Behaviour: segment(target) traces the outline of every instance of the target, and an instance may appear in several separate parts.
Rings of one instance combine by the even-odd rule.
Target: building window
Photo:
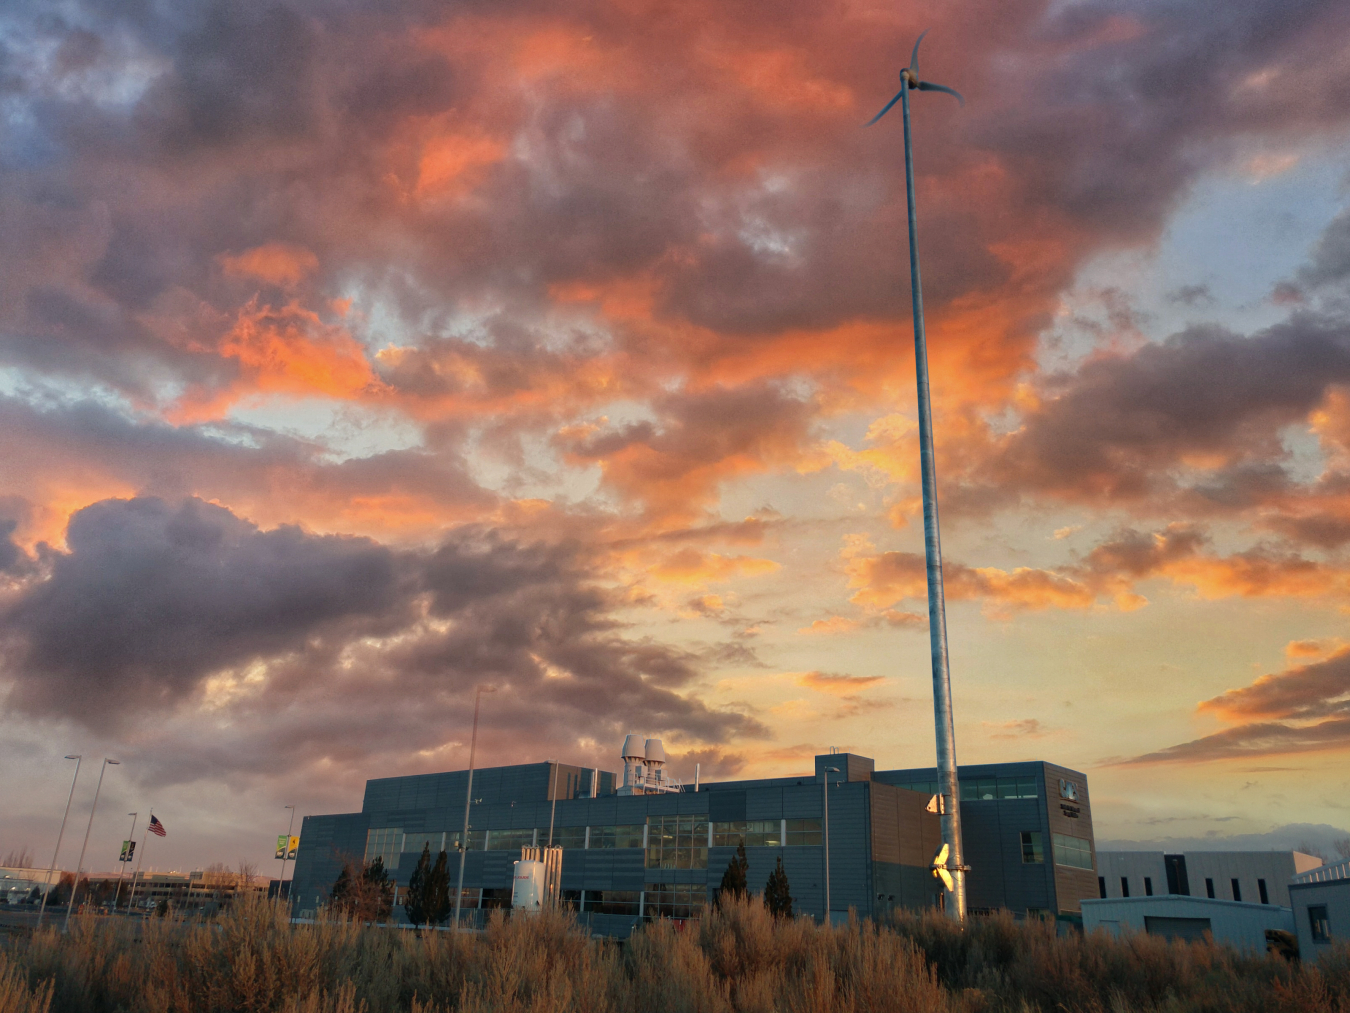
[[[1330,943],[1331,935],[1327,905],[1316,905],[1308,907],[1308,914],[1312,941],[1316,943]]]
[[[509,886],[505,888],[484,888],[480,891],[481,895],[480,908],[485,909],[510,909],[512,899],[512,890]]]
[[[1056,865],[1091,870],[1093,868],[1091,843],[1086,839],[1060,834],[1053,834],[1054,860]]]
[[[487,834],[486,851],[507,851],[518,850],[523,847],[530,847],[535,846],[535,831],[532,827],[528,829],[516,829],[492,830]]]
[[[1020,833],[1021,852],[1023,864],[1040,864],[1044,862],[1044,852],[1041,832],[1029,832],[1025,831]]]
[[[1206,884],[1206,894],[1209,899],[1216,899],[1216,893],[1213,878],[1206,878],[1205,882]]]
[[[1130,896],[1128,877],[1122,876],[1121,879],[1121,885],[1122,897],[1127,898]]]
[[[633,824],[632,825],[594,826],[590,828],[589,849],[639,848],[643,847],[643,824]]]
[[[1106,882],[1105,877],[1098,876],[1099,892],[1101,898],[1104,899],[1107,897]]]
[[[663,917],[678,919],[697,918],[702,917],[707,903],[707,888],[705,884],[647,884],[643,901],[643,916],[648,919]]]
[[[1232,899],[1238,902],[1242,900],[1239,880],[1236,878],[1231,879]]]
[[[685,814],[685,815],[648,816],[646,863],[646,868],[677,869],[707,869],[707,859],[708,821],[703,816]],[[780,824],[775,820],[775,828]]]
[[[1267,885],[1266,881],[1263,879],[1258,879],[1258,885],[1259,899],[1261,904],[1265,905],[1269,905],[1269,899]]]
[[[1145,896],[1153,896],[1153,887],[1151,877],[1144,877]]]
[[[1039,798],[1037,780],[1034,775],[1018,777],[1007,776],[997,777],[986,777],[960,782],[959,788],[961,801],[976,801],[1029,798]]]
[[[580,849],[585,847],[586,839],[586,827],[556,827],[553,833],[553,845],[567,849]],[[541,830],[541,844],[547,844],[547,833]]]
[[[786,846],[820,846],[822,842],[822,820],[814,818],[806,819],[790,819],[786,821]]]
[[[769,821],[739,821],[717,822],[712,824],[713,845],[734,847],[742,844],[748,847],[782,847],[782,834],[781,823],[778,819]]]
[[[445,832],[433,832],[431,833],[404,833],[401,850],[419,857],[424,847],[429,847],[433,861],[438,853],[444,849]]]
[[[598,913],[631,916],[637,916],[640,912],[641,891],[622,891],[608,890],[602,891],[586,890],[583,897],[583,910]]]
[[[377,857],[381,858],[383,866],[387,869],[397,869],[398,857],[402,850],[403,832],[402,828],[378,828],[368,830],[364,859],[365,864],[369,865]]]

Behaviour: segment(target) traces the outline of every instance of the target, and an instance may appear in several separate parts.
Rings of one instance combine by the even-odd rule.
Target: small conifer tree
[[[433,876],[429,846],[427,842],[411,875],[403,906],[408,919],[418,929],[431,920],[433,903],[431,889]]]
[[[791,918],[793,914],[793,899],[790,893],[790,887],[781,856],[779,856],[774,870],[770,875],[767,881],[764,894],[764,903],[769,912],[776,918]]]
[[[448,857],[446,851],[440,851],[428,878],[427,897],[427,922],[434,925],[443,924],[449,917],[453,909],[449,891],[450,874],[448,864]]]
[[[717,894],[718,902],[724,896],[735,898],[743,898],[747,895],[748,889],[747,881],[748,859],[743,842],[742,842],[724,872]]]

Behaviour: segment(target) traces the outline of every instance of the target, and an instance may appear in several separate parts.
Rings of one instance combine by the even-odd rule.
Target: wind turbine
[[[910,91],[937,91],[953,95],[964,106],[963,96],[949,87],[921,80],[918,76],[918,53],[925,31],[915,43],[909,66],[900,71],[901,89],[866,126],[878,121],[899,101],[903,115],[911,278],[920,439],[922,493],[939,787],[938,807],[943,846],[933,863],[951,897],[946,909],[949,916],[963,921],[966,913],[966,881],[963,854],[947,636],[926,343],[917,240],[915,193],[910,116]]]

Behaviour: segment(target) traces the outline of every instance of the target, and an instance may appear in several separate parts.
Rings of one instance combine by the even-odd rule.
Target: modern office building
[[[1289,884],[1292,878],[1322,865],[1320,858],[1293,851],[1192,851],[1178,854],[1144,851],[1103,851],[1098,853],[1098,897],[1109,899],[1172,895],[1290,907]]]
[[[473,920],[510,903],[512,866],[524,846],[562,846],[561,896],[596,933],[624,936],[642,917],[699,917],[741,842],[747,847],[749,888],[760,892],[779,858],[783,859],[797,910],[823,918],[828,888],[831,917],[882,916],[894,908],[920,909],[940,905],[943,892],[930,867],[940,844],[934,770],[875,771],[869,758],[842,753],[817,756],[812,774],[681,786],[664,772],[660,743],[629,737],[624,747],[624,775],[550,762],[481,769],[473,773],[462,904]],[[1037,762],[960,768],[971,905],[979,908],[1076,914],[1079,899],[1096,895],[1090,813],[1083,774]],[[304,818],[291,898],[296,915],[310,916],[324,904],[344,861],[382,861],[402,891],[424,846],[450,852],[452,877],[456,877],[469,773],[453,772],[368,780],[361,812]],[[826,776],[828,780],[828,881],[825,874]]]
[[[1295,927],[1293,913],[1285,906],[1180,895],[1156,895],[1083,900],[1083,928],[1088,933],[1100,928],[1118,936],[1139,932],[1197,942],[1209,936],[1218,943],[1253,952],[1265,951],[1272,932],[1293,933]]]

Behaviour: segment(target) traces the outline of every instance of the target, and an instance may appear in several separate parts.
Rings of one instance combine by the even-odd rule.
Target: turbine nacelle
[[[964,107],[964,100],[960,93],[949,87],[931,82],[923,81],[918,77],[918,53],[920,44],[928,31],[924,31],[916,41],[909,65],[900,71],[901,90],[864,126],[871,126],[881,119],[905,94],[906,90],[925,91],[935,91],[951,94]]]

